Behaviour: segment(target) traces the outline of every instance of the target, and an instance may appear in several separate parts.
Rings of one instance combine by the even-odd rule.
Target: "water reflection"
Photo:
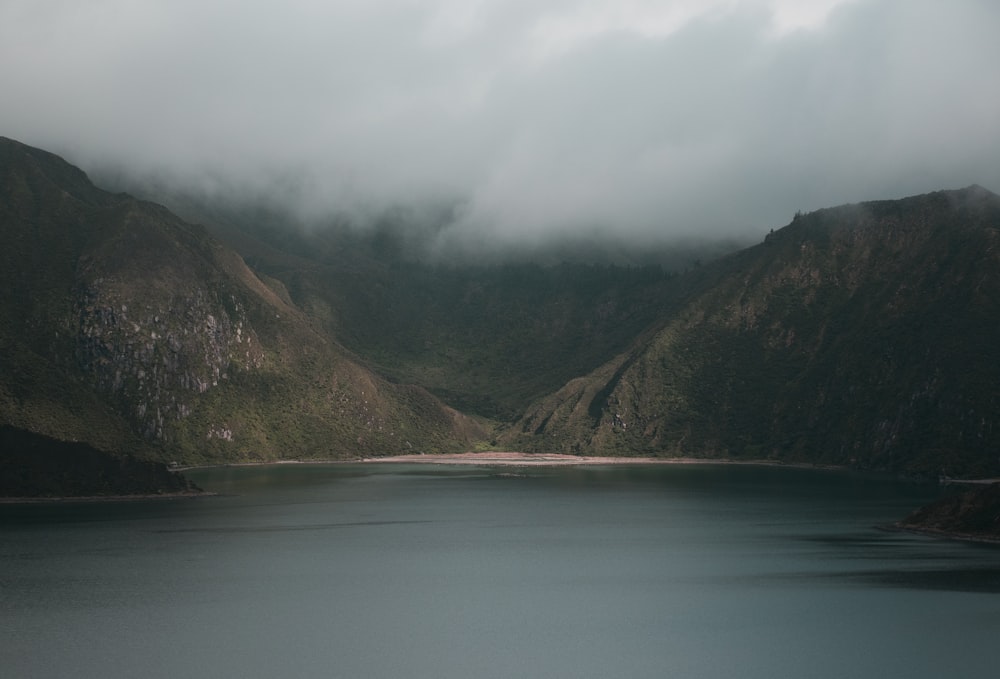
[[[257,526],[231,526],[180,528],[162,529],[151,531],[159,534],[182,533],[258,533],[304,531],[318,531],[345,528],[432,523],[430,521],[412,520],[376,520],[374,521],[361,521],[315,524],[304,524]]]
[[[686,679],[875,676],[990,676],[995,667],[992,651],[1000,624],[1000,549],[877,530],[937,495],[935,488],[843,473],[726,467],[537,468],[512,469],[360,465],[291,466],[195,470],[195,482],[222,495],[191,501],[107,505],[0,507],[0,657],[10,676],[272,676],[415,677],[682,677]]]

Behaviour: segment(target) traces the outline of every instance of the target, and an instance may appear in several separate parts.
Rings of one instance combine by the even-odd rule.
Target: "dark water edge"
[[[8,425],[1,425],[0,430],[0,500],[7,498],[19,500],[31,498],[47,499],[140,496],[193,493],[200,490],[183,476],[171,470],[163,463],[142,459],[126,454],[113,454],[95,448],[85,443],[63,441]]]
[[[888,677],[991,676],[1000,624],[1000,549],[878,530],[942,493],[937,487],[841,472],[711,466],[529,469],[507,470],[426,466],[296,465],[191,471],[195,483],[219,496],[189,501],[0,506],[0,655],[10,676],[605,677]]]
[[[993,544],[1000,544],[1000,483],[986,482],[965,486],[961,491],[950,494],[918,509],[894,525],[898,528],[932,536]]]
[[[973,543],[988,546],[995,546],[1000,547],[1000,538],[989,535],[952,530],[946,530],[927,527],[920,527],[899,522],[885,526],[879,526],[880,529],[892,532],[903,532],[935,539]]]
[[[52,496],[0,497],[0,505],[72,504],[145,502],[161,500],[166,501],[179,501],[218,496],[219,494],[205,491],[186,491],[182,492],[166,492],[143,494],[102,495],[66,496]]]

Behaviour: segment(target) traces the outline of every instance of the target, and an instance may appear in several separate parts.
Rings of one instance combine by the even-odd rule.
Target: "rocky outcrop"
[[[1000,411],[996,386],[1000,381],[1000,329],[996,299],[1000,299],[1000,198],[978,186],[903,199],[834,208],[800,216],[759,245],[710,265],[710,285],[669,317],[651,337],[641,337],[624,352],[531,406],[508,441],[519,448],[585,454],[690,456],[796,461],[885,470],[936,478],[940,475],[979,477],[1000,473]]]
[[[0,424],[94,447],[191,464],[293,458],[330,458],[462,450],[486,435],[480,423],[447,406],[429,392],[489,419],[499,445],[512,449],[581,455],[672,456],[808,462],[931,476],[983,477],[1000,474],[1000,324],[1000,197],[977,187],[801,214],[757,245],[678,276],[586,266],[448,270],[347,248],[329,233],[300,236],[294,256],[284,256],[282,237],[269,242],[263,277],[201,227],[184,221],[161,206],[95,188],[80,171],[53,155],[0,138],[0,283],[9,293],[0,298]]]
[[[183,419],[191,414],[194,397],[218,386],[235,371],[249,371],[261,367],[264,359],[260,341],[250,324],[242,303],[231,294],[225,306],[212,292],[196,284],[168,298],[150,297],[131,308],[105,279],[97,278],[83,284],[76,298],[76,311],[79,321],[76,350],[77,361],[99,392],[118,404],[137,430],[149,440],[168,441],[166,422]],[[126,299],[137,299],[133,292]]]
[[[283,295],[255,275],[240,257],[212,238],[203,227],[184,222],[162,206],[94,188],[80,171],[51,154],[0,138],[0,283],[8,292],[0,301],[0,424],[65,443],[82,456],[89,450],[192,464],[291,458],[339,458],[414,451],[433,452],[463,448],[481,429],[420,388],[389,383],[355,360]]]
[[[940,500],[917,510],[895,525],[899,529],[970,540],[994,542],[1000,543],[1000,482],[977,486]]]

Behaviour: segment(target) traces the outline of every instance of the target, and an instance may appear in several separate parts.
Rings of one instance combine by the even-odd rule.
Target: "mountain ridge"
[[[479,430],[476,425],[417,386],[393,385],[368,371],[283,297],[279,284],[269,288],[240,258],[200,227],[180,220],[162,206],[94,188],[82,172],[53,155],[7,140],[0,142],[0,223],[5,244],[0,278],[10,293],[0,305],[5,322],[0,333],[5,359],[0,367],[0,423],[60,440],[88,444],[100,450],[164,461],[196,462],[281,459],[285,457],[338,457],[456,449]]]
[[[541,436],[566,450],[621,454],[622,449],[670,454],[803,460],[927,474],[949,473],[949,465],[995,471],[996,335],[998,250],[1000,199],[979,186],[903,199],[831,208],[796,217],[791,224],[769,235],[763,243],[720,260],[724,279],[657,334],[650,345],[632,348],[588,377],[581,377],[529,410],[512,440],[529,446]],[[980,426],[955,426],[965,410],[983,419]],[[858,436],[847,442],[828,421]],[[920,417],[901,399],[920,401]],[[878,422],[868,422],[865,410],[883,413]],[[962,387],[975,387],[977,397],[963,398]],[[960,443],[949,448],[944,428]],[[934,423],[920,434],[920,421]],[[855,430],[864,421],[865,437]],[[964,282],[977,276],[971,290]]]
[[[260,231],[245,213],[218,211],[218,230],[186,222],[162,205],[98,189],[85,173],[52,154],[0,137],[0,221],[3,237],[0,280],[13,293],[0,300],[0,424],[119,455],[186,464],[368,456],[494,448],[583,455],[673,456],[829,464],[926,476],[995,475],[1000,469],[1000,335],[1000,198],[981,186],[829,208],[799,215],[757,244],[682,271],[575,263],[438,266],[409,259],[402,242],[383,246],[359,233],[344,241],[334,233],[298,233],[289,245],[275,216]]]

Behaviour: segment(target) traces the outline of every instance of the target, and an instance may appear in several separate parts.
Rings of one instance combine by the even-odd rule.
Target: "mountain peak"
[[[594,265],[437,267],[417,261],[355,257],[332,233],[299,233],[293,250],[281,224],[255,229],[252,213],[237,213],[227,226],[269,240],[253,254],[253,269],[206,230],[183,221],[165,208],[95,188],[84,173],[53,154],[0,138],[0,284],[11,293],[0,299],[0,424],[60,440],[184,462],[326,458],[466,449],[492,429],[493,443],[524,450],[568,453],[788,460],[925,474],[999,472],[1000,422],[995,385],[1000,383],[1000,197],[980,186],[828,208],[799,216],[759,245],[681,272]]]
[[[424,390],[390,384],[354,360],[290,303],[279,282],[264,283],[239,257],[199,227],[188,224],[163,207],[99,189],[80,170],[52,154],[6,139],[0,141],[0,285],[9,292],[0,301],[0,423],[57,440],[76,441],[116,453],[134,452],[176,461],[332,457],[454,448],[465,444],[471,425]]]

